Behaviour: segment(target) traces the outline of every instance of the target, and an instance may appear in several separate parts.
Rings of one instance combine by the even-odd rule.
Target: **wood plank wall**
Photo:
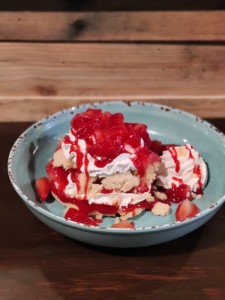
[[[225,5],[224,1],[190,1],[171,1],[165,5],[164,1],[117,1],[75,1],[39,1],[35,4],[31,1],[25,0],[15,4],[14,1],[5,1],[0,6],[0,121],[34,121],[58,110],[83,103],[106,100],[139,100],[164,104],[183,109],[203,117],[225,117]]]

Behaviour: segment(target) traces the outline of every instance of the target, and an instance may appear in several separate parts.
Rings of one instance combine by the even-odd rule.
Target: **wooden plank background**
[[[203,12],[183,11],[152,11],[148,12],[46,12],[0,12],[0,36],[1,40],[26,41],[67,41],[106,42],[112,41],[126,42],[147,41],[151,42],[176,41],[225,41],[225,11],[207,11]]]
[[[69,6],[67,1],[57,1],[47,3],[40,0],[38,5],[23,1],[16,5],[8,1],[1,5],[0,18],[0,121],[34,121],[58,110],[83,103],[106,100],[138,100],[164,104],[183,109],[203,117],[225,117],[225,8],[222,1],[215,1],[213,5],[209,2],[195,1],[184,1],[182,6],[176,0],[165,6],[161,0],[157,5],[147,1],[139,1],[139,7],[135,1],[122,1],[120,5],[115,5],[115,1],[104,2],[100,1],[87,1],[74,3]]]

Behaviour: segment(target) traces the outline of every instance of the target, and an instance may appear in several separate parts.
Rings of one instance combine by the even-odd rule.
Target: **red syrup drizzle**
[[[80,185],[79,174],[75,172],[71,171],[70,175],[71,173],[71,178],[72,182],[74,182],[77,188],[77,192],[80,193],[81,187]]]
[[[81,150],[78,142],[78,139],[76,139],[74,143],[71,143],[70,153],[71,152],[75,152],[76,154],[76,167],[80,172],[83,164],[84,155]]]
[[[139,147],[135,152],[135,157],[131,159],[141,178],[142,177],[145,175],[145,172],[149,165],[151,165],[156,162],[160,162],[160,158],[157,154],[146,148],[147,147],[141,148]]]
[[[114,191],[112,190],[111,190],[103,188],[101,191],[102,194],[110,194]]]
[[[136,204],[130,204],[126,207],[121,207],[121,210],[124,212],[129,213],[127,212],[132,212],[137,208],[142,208],[148,210],[152,210],[153,207],[157,201],[152,200],[154,201],[149,202],[146,200],[144,200]]]
[[[178,160],[178,156],[175,148],[173,147],[172,147],[168,149],[175,163],[175,171],[178,173],[180,170],[180,161]]]
[[[202,176],[200,165],[195,165],[193,171],[193,173],[197,175],[198,179],[198,188],[196,192],[197,194],[201,194],[202,196],[203,192]],[[194,158],[190,149],[186,146],[186,149],[190,150],[189,151],[189,158],[194,159]],[[191,147],[192,149],[192,146]]]
[[[89,177],[88,166],[89,162],[88,160],[87,153],[85,153],[84,158],[84,164],[86,179],[84,190],[85,195],[85,199],[87,200],[87,196],[89,181]]]
[[[190,149],[186,146],[185,147],[189,152],[189,157],[190,159],[194,159],[194,158]]]
[[[183,184],[183,180],[184,179],[173,176],[172,179],[176,181],[180,184]],[[173,187],[177,187],[175,186],[177,185],[173,184],[172,183]]]
[[[66,136],[64,140],[65,143],[70,144],[70,153],[73,152],[77,153],[76,154],[76,169],[80,171],[81,173],[81,169],[84,164],[84,172],[86,177],[84,189],[84,199],[87,199],[87,195],[89,179],[88,166],[89,162],[88,160],[87,153],[83,154],[83,153],[78,142],[78,138],[77,140],[76,138],[74,142],[70,141],[72,140],[68,137],[70,136]],[[81,188],[79,179],[78,175],[73,173],[72,177],[72,181],[76,184],[78,193],[80,192]]]
[[[196,194],[203,194],[203,187],[202,180],[201,182],[202,176],[200,166],[201,165],[196,165],[194,168],[193,172],[198,176],[198,188],[196,192],[198,193]]]

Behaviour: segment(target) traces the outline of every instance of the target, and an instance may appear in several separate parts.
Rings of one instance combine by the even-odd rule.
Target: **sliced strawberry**
[[[196,204],[187,199],[184,200],[184,201],[179,204],[176,210],[175,215],[177,221],[183,221],[187,219],[187,218],[191,218],[195,216],[200,211]]]
[[[110,227],[113,228],[123,228],[132,229],[136,228],[134,226],[134,222],[130,222],[127,220],[125,220],[123,221],[118,222],[120,223],[114,224]]]
[[[138,133],[134,131],[130,130],[129,135],[128,133],[128,137],[126,141],[126,144],[130,145],[134,148],[136,148],[140,146],[141,144],[141,139]]]
[[[108,127],[107,128],[103,128],[96,130],[94,134],[95,136],[95,143],[88,148],[89,153],[93,156],[98,156],[104,158],[113,159],[121,153],[123,149],[123,144],[127,136],[127,132],[125,126],[119,126],[117,127],[112,129]]]
[[[112,114],[110,120],[110,126],[111,128],[119,126],[122,126],[124,121],[124,117],[123,114],[119,113],[114,113],[116,114]]]
[[[88,110],[82,113],[78,114],[72,119],[71,124],[73,130],[78,138],[82,138],[84,139],[88,136],[92,135],[95,129],[99,128],[101,125],[100,118],[102,113],[101,109],[88,109]]]
[[[109,125],[111,116],[111,113],[109,112],[106,112],[102,113],[102,114],[100,118],[102,125],[103,126],[105,127]]]
[[[134,125],[132,129],[134,131],[138,133],[139,135],[143,140],[146,146],[150,149],[151,145],[151,140],[149,135],[147,131],[147,125],[143,124],[132,124]]]
[[[39,197],[39,200],[42,202],[46,200],[50,192],[50,186],[48,178],[44,177],[40,178],[38,178],[35,183],[35,187]]]
[[[79,115],[82,115],[88,117],[91,119],[100,117],[102,113],[102,111],[103,110],[99,109],[90,108],[88,109],[84,112]]]
[[[163,154],[162,153],[162,143],[160,141],[156,140],[152,140],[150,150],[159,155]]]

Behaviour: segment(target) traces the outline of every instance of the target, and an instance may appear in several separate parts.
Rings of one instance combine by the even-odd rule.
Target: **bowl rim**
[[[87,225],[66,219],[46,210],[34,202],[25,195],[17,184],[13,174],[14,173],[12,169],[14,157],[18,147],[23,141],[28,133],[35,128],[43,127],[47,123],[53,119],[56,119],[66,113],[70,113],[72,115],[79,109],[95,108],[104,105],[110,106],[115,104],[133,106],[145,105],[149,107],[152,107],[174,113],[178,113],[192,119],[196,122],[200,122],[204,126],[210,128],[218,136],[222,139],[225,145],[225,134],[209,122],[193,114],[180,109],[164,105],[141,101],[101,101],[99,102],[88,103],[64,109],[56,112],[45,117],[29,126],[25,131],[23,131],[15,141],[9,152],[7,169],[10,182],[17,193],[27,206],[32,209],[51,220],[76,229],[91,231],[99,233],[123,234],[130,234],[141,233],[156,232],[164,230],[171,230],[171,229],[187,225],[201,219],[217,210],[225,201],[225,194],[221,197],[212,205],[205,209],[200,211],[196,216],[187,219],[183,221],[174,221],[172,222],[154,226],[140,227],[134,229],[103,227],[104,226],[99,227]]]

